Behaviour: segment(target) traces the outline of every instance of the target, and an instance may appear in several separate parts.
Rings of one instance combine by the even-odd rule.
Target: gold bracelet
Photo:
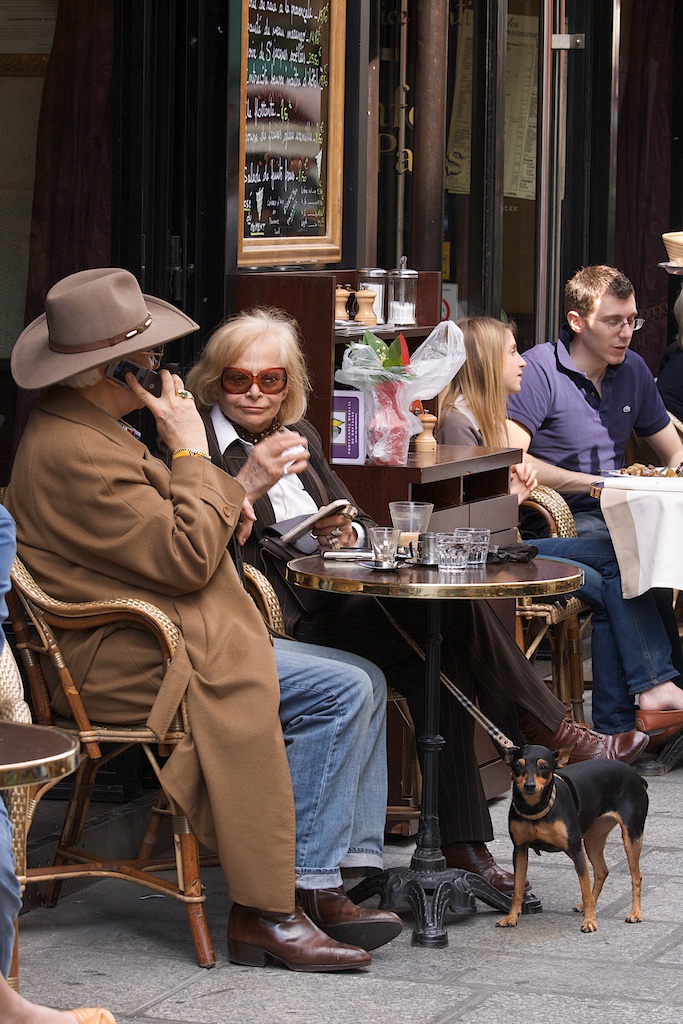
[[[180,448],[172,451],[172,461],[179,457],[187,456],[198,457],[211,461],[211,456],[207,453],[200,450],[185,448]]]

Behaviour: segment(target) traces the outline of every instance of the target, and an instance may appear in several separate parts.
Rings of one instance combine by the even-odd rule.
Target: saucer
[[[391,564],[381,565],[377,565],[373,562],[358,562],[357,564],[375,571],[386,572],[394,571],[401,567],[399,561]]]

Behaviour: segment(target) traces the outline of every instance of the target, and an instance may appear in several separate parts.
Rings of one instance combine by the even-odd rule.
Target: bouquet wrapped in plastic
[[[409,412],[412,402],[433,398],[450,382],[465,361],[464,339],[461,331],[451,320],[438,324],[411,357],[402,334],[389,345],[367,330],[361,340],[350,343],[344,352],[342,366],[335,374],[335,380],[363,391],[366,397],[365,427],[368,459],[376,463],[394,466],[406,465],[410,436],[422,431],[422,423]]]

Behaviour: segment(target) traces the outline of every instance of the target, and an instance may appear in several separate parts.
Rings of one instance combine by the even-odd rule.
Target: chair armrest
[[[280,603],[276,593],[272,585],[265,575],[249,563],[243,562],[244,585],[246,590],[250,594],[263,618],[267,627],[274,633],[286,635],[285,625]]]
[[[30,614],[30,604],[38,609],[45,622],[54,627],[75,630],[91,629],[112,622],[127,622],[145,627],[156,636],[167,660],[172,657],[180,638],[180,631],[168,616],[153,604],[141,600],[119,598],[108,601],[69,603],[55,599],[46,594],[33,578],[17,556],[11,572],[12,583]]]
[[[555,490],[544,485],[537,485],[528,498],[521,503],[524,507],[531,508],[542,516],[548,526],[550,536],[569,537],[574,537],[578,536],[572,512],[564,498]]]

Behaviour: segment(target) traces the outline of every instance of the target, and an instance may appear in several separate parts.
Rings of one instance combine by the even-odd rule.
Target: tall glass
[[[434,507],[433,503],[408,501],[393,501],[388,504],[394,528],[401,532],[399,547],[408,547],[412,544],[416,552],[419,534],[427,532],[430,518]]]

